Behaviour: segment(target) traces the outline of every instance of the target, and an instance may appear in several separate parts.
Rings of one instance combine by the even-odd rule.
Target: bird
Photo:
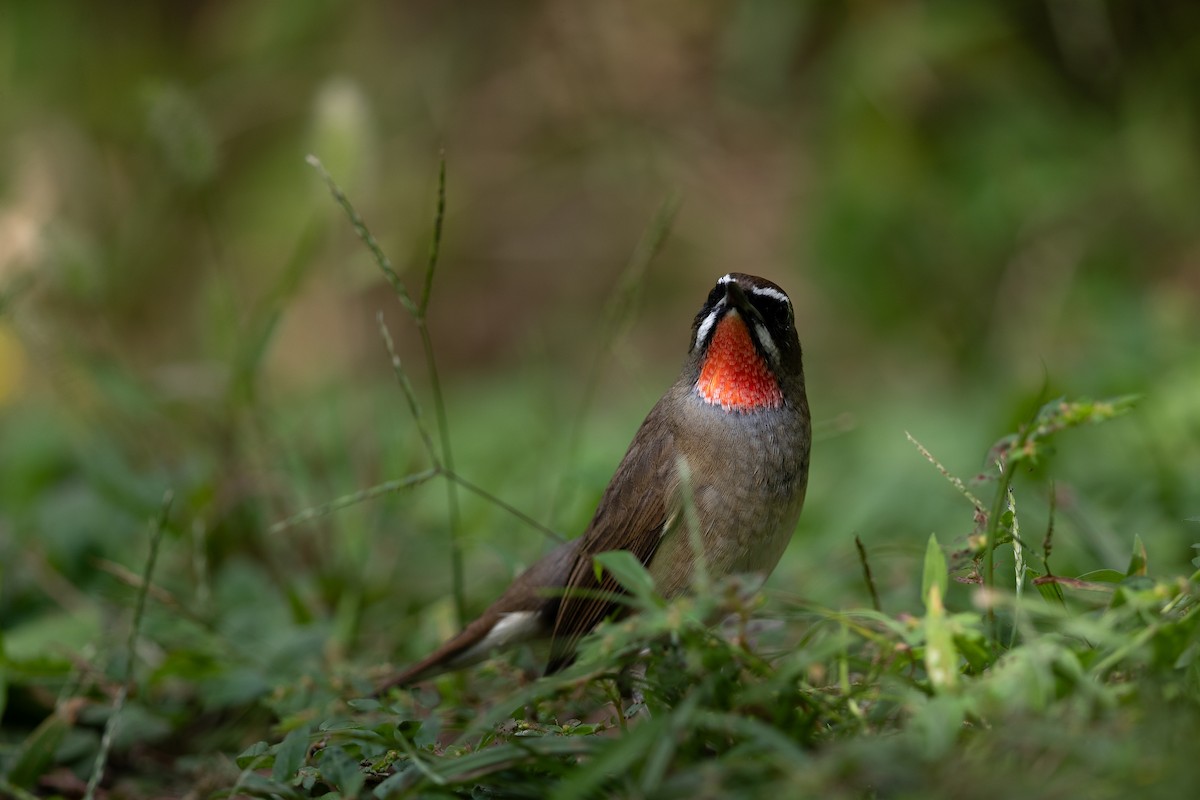
[[[628,550],[646,567],[660,595],[669,599],[685,593],[702,571],[711,581],[735,574],[770,575],[792,537],[805,500],[812,435],[801,353],[792,301],[782,288],[766,278],[735,272],[719,277],[692,323],[688,353],[679,377],[650,410],[603,493],[591,522],[580,537],[561,543],[522,573],[482,614],[432,653],[377,685],[376,695],[465,667],[519,643],[548,638],[551,646],[546,675],[570,665],[579,640],[602,620],[624,613],[619,583],[606,570],[597,575],[593,557],[607,551]]]

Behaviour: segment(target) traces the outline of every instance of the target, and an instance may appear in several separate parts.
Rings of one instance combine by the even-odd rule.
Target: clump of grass
[[[988,781],[995,764],[1029,763],[1019,774],[1004,773],[1005,795],[1048,785],[1129,787],[1132,780],[1181,781],[1195,768],[1186,762],[1159,762],[1154,774],[1127,772],[1075,738],[1099,730],[1101,742],[1134,749],[1131,758],[1157,760],[1172,731],[1200,720],[1197,675],[1197,577],[1155,577],[1139,572],[1140,554],[1128,573],[1101,593],[1085,592],[1081,612],[1041,599],[1024,603],[1019,644],[1004,648],[989,638],[990,623],[979,609],[946,607],[947,560],[935,537],[930,538],[922,581],[925,611],[921,616],[823,608],[778,596],[747,596],[730,582],[705,595],[664,603],[641,591],[631,597],[640,614],[596,631],[572,669],[514,692],[487,676],[478,680],[492,691],[487,710],[447,740],[446,727],[456,711],[422,708],[418,693],[381,702],[352,701],[345,716],[327,722],[310,738],[321,746],[295,774],[307,791],[350,790],[386,797],[426,792],[519,794],[551,797],[624,796],[686,797],[705,789],[720,796],[756,796],[797,789],[834,796],[891,795],[919,786],[930,796],[958,796],[962,780]],[[715,614],[783,624],[749,639],[724,635],[701,623]],[[624,706],[618,687],[633,664],[643,664],[644,709]],[[979,588],[990,608],[1013,611],[1015,593]],[[645,577],[623,572],[628,589],[644,586]],[[271,749],[262,744],[242,757],[265,756],[269,766]],[[1123,739],[1127,730],[1142,731],[1148,738],[1131,744]],[[348,779],[341,765],[363,765]]]
[[[1063,577],[1050,571],[1052,519],[1040,551],[1022,538],[1014,471],[1036,461],[1062,431],[1128,413],[1133,397],[1101,401],[1052,401],[988,452],[989,471],[977,482],[993,491],[986,503],[913,439],[970,505],[973,528],[966,550],[969,605],[950,604],[951,565],[937,535],[929,536],[920,581],[923,614],[885,612],[876,590],[866,549],[856,542],[872,608],[835,610],[726,581],[669,603],[654,595],[650,578],[636,561],[611,554],[605,566],[619,578],[638,614],[598,628],[571,669],[514,689],[502,666],[482,667],[467,686],[442,680],[443,703],[432,708],[423,689],[380,700],[350,699],[325,722],[296,724],[276,745],[261,741],[238,756],[244,774],[235,791],[264,797],[448,795],[721,797],[811,794],[826,796],[961,796],[967,784],[983,796],[1055,788],[1066,793],[1166,785],[1192,777],[1196,766],[1160,756],[1174,732],[1200,721],[1200,571],[1188,576],[1154,575],[1137,536],[1128,568]],[[420,428],[433,468],[305,512],[308,516],[441,476],[459,480]],[[1151,774],[1108,759],[1105,748],[1088,747],[1085,733],[1157,766]],[[383,330],[399,381],[418,427],[421,408]],[[1013,546],[1013,581],[1002,581],[996,568],[997,547]],[[705,624],[720,617],[731,620],[724,630]],[[993,775],[1003,775],[1004,789],[992,790]],[[1146,735],[1131,745],[1125,738],[1131,730]],[[409,310],[424,314],[429,280],[422,302]]]

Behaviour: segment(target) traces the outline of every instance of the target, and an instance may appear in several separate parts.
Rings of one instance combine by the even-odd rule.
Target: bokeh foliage
[[[915,721],[891,740],[865,722],[831,750],[810,716],[762,722],[797,747],[817,746],[819,769],[766,771],[767,781],[830,793],[950,794],[979,774],[1007,774],[1038,754],[1069,767],[1048,786],[1104,796],[1148,773],[1160,783],[1189,776],[1170,750],[1195,717],[1195,681],[1148,695],[1140,687],[1174,671],[1175,642],[1154,622],[1168,589],[1193,572],[1200,488],[1200,6],[1187,2],[670,2],[657,4],[224,2],[90,4],[0,0],[0,765],[12,785],[73,793],[88,775],[122,672],[131,615],[164,491],[174,492],[107,784],[131,796],[232,787],[243,775],[235,754],[345,713],[355,731],[367,718],[339,704],[364,690],[377,665],[416,657],[453,628],[445,491],[429,484],[279,532],[270,525],[308,507],[429,466],[375,327],[381,309],[428,412],[420,338],[304,156],[315,152],[350,195],[411,288],[419,287],[433,223],[439,148],[448,154],[446,230],[429,319],[445,387],[456,463],[463,475],[562,532],[579,532],[640,417],[675,375],[690,318],[713,278],[735,268],[775,278],[795,299],[818,432],[808,506],[764,613],[802,646],[752,681],[726,664],[742,656],[689,628],[680,658],[710,658],[714,679],[702,700],[670,698],[636,737],[755,717],[741,696],[836,685],[815,673],[840,663],[857,691],[884,694]],[[907,430],[964,480],[992,467],[983,454],[1053,397],[1141,396],[1131,413],[1099,427],[1065,433],[1013,478],[1032,552],[1052,525],[1055,574],[1126,573],[1137,540],[1153,567],[1112,619],[1075,631],[1099,606],[1075,599],[1057,650],[1019,649],[993,676],[949,700],[912,701],[929,686],[874,659],[878,637],[827,639],[800,609],[868,607],[854,536],[866,545],[885,619],[928,618],[921,578],[933,530],[959,578],[970,573],[973,511],[904,438]],[[469,608],[478,609],[545,547],[544,536],[479,498],[461,498]],[[638,768],[636,788],[727,786],[760,763],[733,745],[706,779],[712,739],[690,740]],[[1076,634],[1094,644],[1154,628],[1122,688],[1072,678],[1055,659],[1078,658]],[[680,199],[667,239],[631,292],[620,280],[670,198]],[[467,717],[492,706],[512,677],[503,668],[450,691]],[[949,581],[944,603],[960,636],[981,624],[971,585]],[[386,736],[391,745],[445,743],[429,714],[420,729]],[[310,766],[358,780],[348,751]],[[964,744],[959,729],[980,720],[986,697],[991,728]],[[852,692],[831,702],[828,719],[853,720]],[[548,686],[539,726],[567,709]],[[750,742],[762,731],[742,721],[726,742]],[[997,572],[1013,574],[1008,545],[996,549]],[[550,755],[585,752],[546,735]],[[645,753],[635,737],[607,763]],[[604,776],[599,768],[565,784],[582,789]]]

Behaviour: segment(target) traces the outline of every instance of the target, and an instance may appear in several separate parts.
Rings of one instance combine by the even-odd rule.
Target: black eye
[[[792,309],[790,303],[785,300],[768,295],[755,293],[751,295],[751,302],[759,312],[770,329],[776,331],[784,331],[792,325]]]

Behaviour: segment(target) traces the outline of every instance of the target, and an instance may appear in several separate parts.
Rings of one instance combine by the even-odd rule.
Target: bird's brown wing
[[[593,558],[600,553],[617,550],[628,550],[644,565],[648,565],[659,545],[663,531],[673,513],[676,478],[674,440],[666,426],[654,423],[657,407],[643,424],[608,486],[589,527],[584,534],[555,619],[547,675],[557,671],[572,662],[577,641],[622,605],[613,597],[624,592],[608,571],[597,581]]]

